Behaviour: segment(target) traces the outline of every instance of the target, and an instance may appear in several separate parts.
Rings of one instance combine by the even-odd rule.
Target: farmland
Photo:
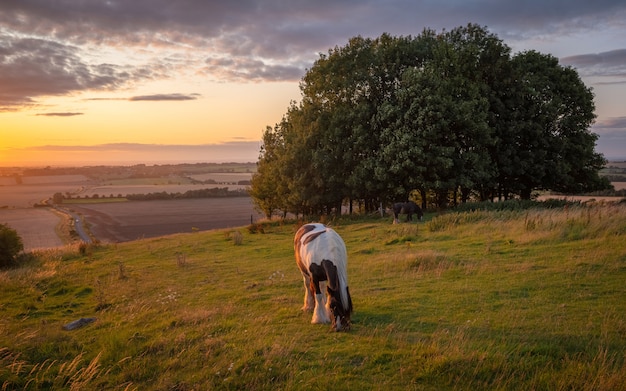
[[[68,235],[72,222],[50,210],[32,210],[34,205],[45,203],[57,192],[69,197],[63,206],[78,213],[95,238],[104,242],[118,242],[164,235],[244,225],[261,217],[247,197],[156,201],[140,201],[124,202],[124,196],[131,194],[170,193],[182,193],[204,189],[225,188],[242,191],[246,189],[255,168],[254,164],[232,164],[222,164],[158,166],[107,167],[12,170],[0,169],[0,223],[6,223],[15,228],[23,239],[27,251],[58,246],[73,239]],[[625,188],[626,182],[616,182],[625,178],[626,163],[614,162],[603,171],[615,180],[614,185],[617,190]],[[584,200],[612,200],[606,197],[577,197],[567,196],[568,199]],[[539,199],[553,198],[557,196],[551,195]]]
[[[209,198],[182,200],[117,202],[108,203],[73,204],[68,207],[83,216],[84,220],[88,223],[90,231],[95,237],[104,242],[121,242],[143,238],[154,237],[178,233],[192,232],[200,230],[243,226],[251,223],[251,218],[255,221],[262,217],[259,213],[254,210],[251,199],[247,197],[230,197],[226,198]]]
[[[64,216],[48,208],[32,208],[38,205],[45,205],[56,192],[69,198],[63,208],[79,213],[95,238],[104,242],[116,242],[177,233],[243,225],[261,217],[253,208],[250,198],[246,197],[139,202],[121,202],[126,195],[156,193],[184,193],[188,191],[215,188],[244,191],[251,177],[254,164],[203,165],[146,167],[142,165],[135,167],[105,167],[49,169],[4,172],[5,176],[0,176],[0,223],[5,223],[17,230],[24,242],[26,251],[56,247],[72,240],[68,233],[73,222]]]
[[[339,219],[329,222],[347,243],[350,292],[354,301],[353,327],[348,333],[330,333],[328,326],[310,324],[311,314],[301,312],[303,292],[302,279],[293,257],[293,235],[299,224],[291,221],[264,223],[263,234],[243,229],[227,229],[181,234],[108,245],[89,246],[82,254],[75,246],[39,253],[22,267],[0,272],[0,384],[6,389],[217,390],[316,390],[320,389],[385,390],[589,390],[606,391],[626,389],[626,239],[626,205],[602,203],[547,209],[480,211],[426,215],[423,223],[393,225],[381,218]],[[61,327],[81,318],[94,318],[94,322],[70,332]]]
[[[63,221],[63,216],[47,208],[23,208],[19,209],[14,209],[0,210],[0,223],[7,224],[19,233],[25,246],[25,250],[29,251],[63,246],[65,243],[59,235],[59,226]]]

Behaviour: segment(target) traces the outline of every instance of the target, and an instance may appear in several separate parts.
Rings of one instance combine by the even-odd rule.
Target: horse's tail
[[[348,281],[347,274],[347,253],[344,245],[342,240],[340,248],[342,249],[342,253],[340,258],[337,263],[337,274],[339,285],[342,305],[344,309],[347,313],[352,313],[352,304],[351,297],[349,291]]]
[[[340,280],[341,296],[341,298],[342,304],[347,314],[351,314],[353,309],[353,307],[348,285],[346,280],[346,282],[345,283]]]

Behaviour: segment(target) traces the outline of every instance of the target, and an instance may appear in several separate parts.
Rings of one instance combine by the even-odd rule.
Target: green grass
[[[485,211],[428,215],[424,223],[391,225],[391,219],[339,220],[332,224],[346,242],[349,255],[349,278],[355,309],[350,333],[331,333],[328,326],[310,324],[311,315],[301,312],[303,293],[302,280],[293,257],[292,242],[296,224],[267,224],[261,233],[251,234],[246,228],[200,232],[83,249],[73,247],[41,253],[21,268],[0,272],[0,382],[4,389],[80,389],[157,390],[235,389],[310,390],[326,389],[501,390],[626,390],[626,206],[598,205],[543,210]],[[75,331],[64,331],[61,326],[82,317],[97,317],[97,321]]]

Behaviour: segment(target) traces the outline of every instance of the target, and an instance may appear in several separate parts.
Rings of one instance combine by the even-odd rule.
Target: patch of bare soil
[[[254,210],[250,197],[230,197],[228,198],[216,198],[177,200],[133,201],[121,203],[108,203],[72,205],[72,209],[82,215],[91,233],[99,240],[103,242],[120,242],[179,233],[188,233],[196,231],[250,225],[251,219],[255,221],[264,216]]]

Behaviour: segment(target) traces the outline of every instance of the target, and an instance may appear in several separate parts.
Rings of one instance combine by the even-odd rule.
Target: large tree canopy
[[[442,34],[426,29],[417,37],[395,37],[385,34],[374,40],[355,36],[343,47],[336,47],[320,57],[306,73],[300,84],[302,99],[300,103],[292,102],[282,121],[264,132],[258,166],[250,192],[256,205],[268,216],[278,212],[299,214],[340,212],[342,205],[357,203],[370,211],[382,203],[405,199],[416,193],[425,208],[429,203],[440,206],[469,200],[517,197],[528,199],[534,190],[545,189],[572,192],[600,189],[609,186],[597,173],[605,163],[604,157],[594,151],[597,138],[589,129],[595,118],[592,92],[582,82],[574,69],[561,66],[556,58],[532,51],[511,55],[511,49],[484,27],[471,24]]]

